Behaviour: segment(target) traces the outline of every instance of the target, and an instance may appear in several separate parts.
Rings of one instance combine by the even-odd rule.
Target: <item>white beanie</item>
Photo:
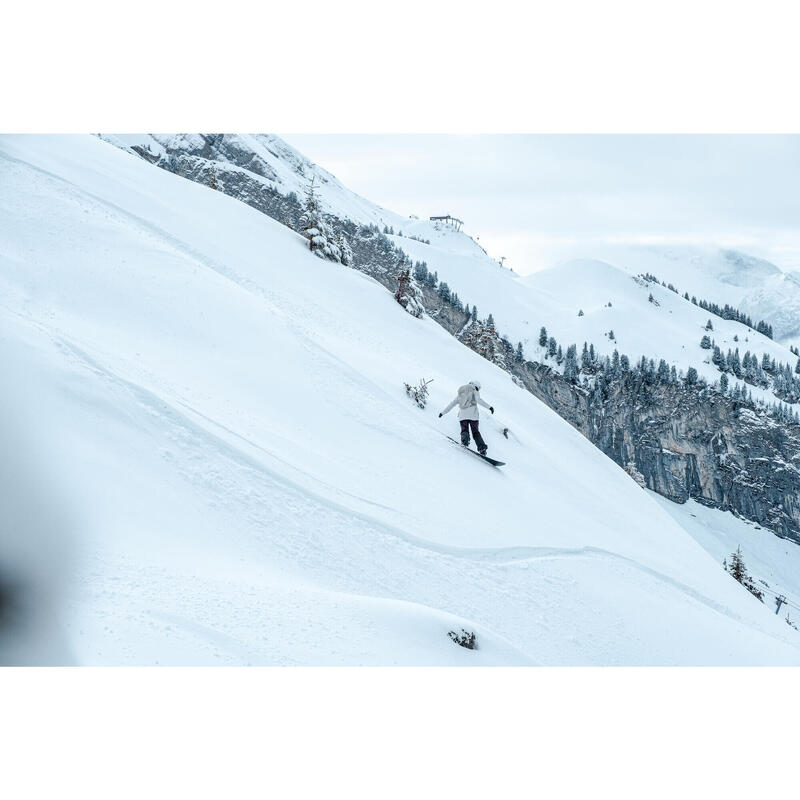
[[[476,389],[480,390],[481,386],[481,385],[480,381],[476,380],[472,380],[471,383]]]

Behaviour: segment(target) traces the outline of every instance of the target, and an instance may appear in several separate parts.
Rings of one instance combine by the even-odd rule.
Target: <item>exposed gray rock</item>
[[[731,511],[800,543],[800,427],[779,422],[770,416],[742,406],[708,388],[691,388],[680,384],[650,387],[645,391],[624,381],[613,387],[609,397],[600,408],[593,407],[588,390],[571,383],[548,366],[530,362],[510,367],[523,381],[527,389],[562,416],[623,468],[632,463],[643,477],[647,487],[676,502],[684,503],[689,497],[709,506]]]

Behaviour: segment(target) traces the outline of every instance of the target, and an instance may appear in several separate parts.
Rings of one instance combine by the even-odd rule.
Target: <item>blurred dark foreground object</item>
[[[48,471],[44,444],[53,431],[43,431],[40,405],[30,398],[41,398],[41,386],[35,386],[20,372],[18,359],[10,359],[0,349],[0,369],[6,380],[0,403],[0,666],[67,665],[73,663],[66,640],[63,623],[63,608],[69,570],[69,544],[71,528],[55,487],[55,479]]]

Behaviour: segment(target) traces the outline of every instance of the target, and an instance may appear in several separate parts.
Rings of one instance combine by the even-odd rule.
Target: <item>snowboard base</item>
[[[476,451],[464,446],[461,442],[456,440],[449,436],[446,436],[449,440],[461,448],[480,458],[493,466],[497,467],[505,465],[505,462],[502,462],[481,454]]]

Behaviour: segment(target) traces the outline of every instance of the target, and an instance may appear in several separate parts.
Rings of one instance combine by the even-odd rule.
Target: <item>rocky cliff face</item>
[[[516,360],[509,344],[498,339],[499,363],[524,387],[564,418],[612,459],[650,489],[680,504],[690,498],[719,509],[730,510],[800,544],[800,428],[748,408],[706,387],[688,386],[682,383],[646,386],[631,373],[607,385],[602,402],[598,403],[589,386],[569,380],[546,364]],[[236,140],[218,134],[174,139],[165,156],[157,157],[142,148],[138,154],[166,169],[229,194],[296,230],[302,209],[295,194],[283,194],[261,180],[275,178],[269,165],[238,147]],[[346,232],[355,255],[352,266],[372,276],[391,291],[395,291],[398,257],[402,255],[386,237],[345,220],[331,218],[331,225]],[[425,312],[456,337],[462,335],[470,316],[442,299],[433,287],[419,286]]]
[[[624,379],[614,386],[600,408],[591,402],[588,389],[572,383],[546,365],[530,363],[510,367],[530,391],[568,421],[621,467],[640,473],[647,487],[680,504],[689,498],[723,510],[730,510],[800,544],[800,429],[740,405],[710,389],[675,385],[644,388]]]

